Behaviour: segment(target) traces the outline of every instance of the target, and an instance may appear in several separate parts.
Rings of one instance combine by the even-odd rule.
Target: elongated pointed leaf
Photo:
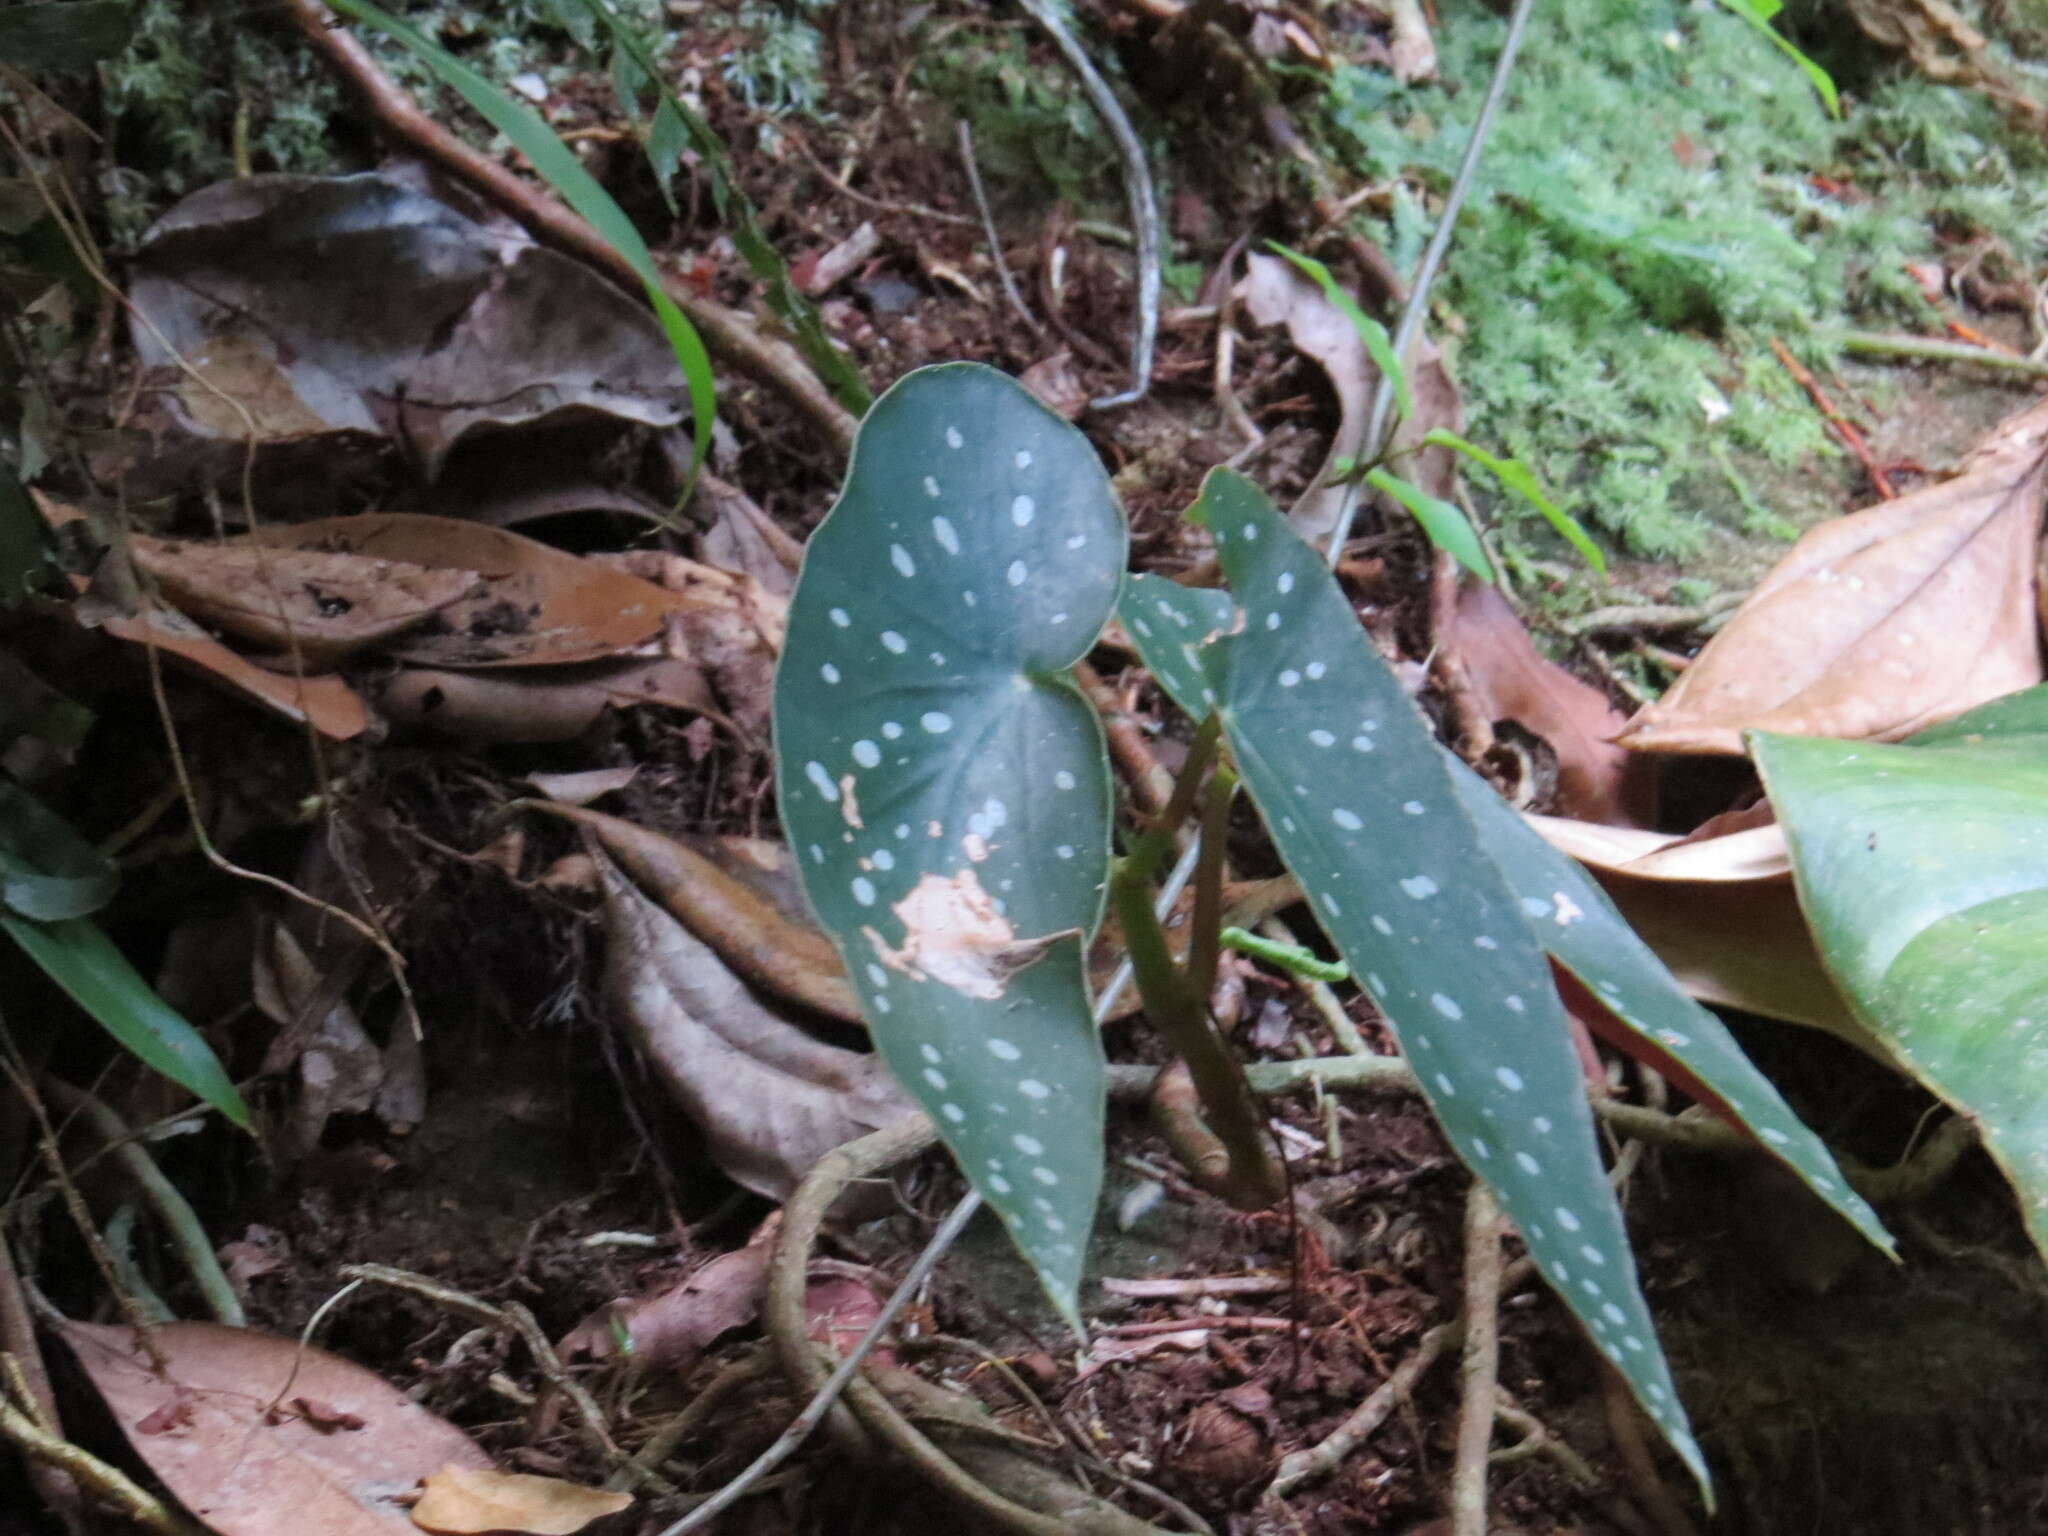
[[[1235,601],[1230,624],[1215,632],[1215,602],[1159,580],[1133,579],[1123,600],[1124,619],[1162,617],[1158,605],[1187,604],[1185,633],[1200,631],[1202,667],[1244,782],[1332,941],[1390,1021],[1447,1136],[1465,1163],[1491,1186],[1559,1295],[1583,1322],[1704,1488],[1708,1479],[1640,1291],[1628,1237],[1602,1165],[1580,1071],[1543,951],[1460,802],[1435,739],[1318,558],[1251,482],[1226,470],[1210,475],[1194,513],[1211,528]],[[1161,665],[1184,671],[1185,657]]]
[[[1692,1000],[1627,923],[1601,888],[1572,860],[1555,849],[1454,755],[1438,745],[1437,752],[1489,858],[1515,897],[1538,945],[1581,981],[1619,1027],[1634,1035],[1625,1049],[1646,1057],[1746,1126],[1764,1147],[1889,1254],[1893,1242],[1868,1205],[1846,1185],[1832,1156],[1749,1060],[1718,1018]],[[1156,577],[1132,577],[1119,612],[1160,686],[1190,715],[1206,714],[1218,698],[1202,667],[1201,640],[1231,628],[1234,604],[1221,591],[1179,588]]]
[[[781,813],[814,910],[843,955],[875,1040],[898,1077],[928,1110],[967,1176],[1002,1218],[1057,1304],[1075,1320],[1075,1291],[1102,1175],[1104,1068],[1083,975],[1083,937],[1099,920],[1109,853],[1110,782],[1100,725],[1066,674],[1093,642],[1114,603],[1125,554],[1125,525],[1093,450],[1079,433],[999,372],[961,363],[909,374],[864,419],[842,497],[812,538],[792,604],[774,704]]]
[[[50,921],[84,916],[104,906],[118,888],[119,876],[114,864],[76,832],[69,824],[16,784],[0,778],[0,908],[34,920]]]
[[[183,1017],[162,1001],[97,925],[85,918],[40,922],[0,912],[0,926],[32,959],[125,1048],[146,1065],[184,1087],[246,1130],[251,1126],[246,1107],[209,1046]]]
[[[1773,1084],[1753,1066],[1720,1019],[1687,996],[1660,960],[1633,931],[1605,893],[1574,861],[1557,851],[1465,764],[1446,752],[1445,763],[1490,858],[1516,896],[1539,944],[1586,987],[1607,1014],[1636,1039],[1619,1047],[1649,1059],[1686,1088],[1740,1122],[1782,1163],[1888,1254],[1893,1241],[1868,1205],[1846,1185],[1827,1147],[1786,1105]]]
[[[1897,745],[1754,733],[1749,742],[1785,830],[1800,895],[1824,961],[1856,1013],[1914,1077],[1978,1125],[1987,1149],[2018,1190],[2023,1218],[2036,1247],[2048,1257],[2048,687],[2036,687],[2000,699]]]

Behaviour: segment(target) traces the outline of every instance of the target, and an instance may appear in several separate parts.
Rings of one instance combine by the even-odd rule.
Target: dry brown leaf
[[[1435,78],[1437,69],[1437,53],[1427,17],[1419,0],[1383,0],[1391,28],[1388,47],[1396,77],[1405,85]]]
[[[1338,397],[1340,418],[1323,465],[1311,487],[1290,509],[1289,517],[1304,538],[1324,538],[1334,529],[1346,489],[1328,481],[1337,460],[1360,458],[1379,375],[1349,319],[1326,296],[1319,285],[1280,257],[1251,253],[1235,294],[1256,323],[1267,326],[1284,324],[1295,347],[1322,367]],[[1462,401],[1435,345],[1419,337],[1406,371],[1415,411],[1398,426],[1392,447],[1411,450],[1401,458],[1403,476],[1438,498],[1452,496],[1456,482],[1455,458],[1450,449],[1420,445],[1421,437],[1435,428],[1463,432]]]
[[[194,621],[175,610],[157,609],[106,618],[100,626],[105,632],[130,643],[156,647],[182,659],[218,680],[232,691],[298,724],[308,723],[329,739],[345,742],[363,734],[370,727],[369,707],[347,683],[337,676],[296,676],[264,669],[212,638]]]
[[[849,1023],[860,1023],[860,1011],[836,950],[817,928],[786,916],[759,890],[686,844],[604,813],[543,801],[521,801],[518,805],[559,815],[590,829],[641,887],[651,893],[694,934],[710,944],[741,977],[762,990]]]
[[[475,573],[318,549],[274,549],[245,543],[169,540],[135,533],[127,543],[138,570],[152,580],[165,601],[196,620],[322,670],[354,651],[396,638],[477,589],[479,581]]]
[[[1554,846],[1600,874],[1616,874],[1643,879],[1712,883],[1736,883],[1782,877],[1790,872],[1790,863],[1782,830],[1775,822],[1702,836],[1706,829],[1684,836],[1627,827],[1602,826],[1562,817],[1525,814],[1525,819]]]
[[[65,1322],[59,1330],[139,1457],[192,1514],[223,1536],[414,1536],[415,1528],[401,1503],[422,1479],[445,1465],[485,1469],[489,1459],[466,1435],[363,1368],[296,1340],[208,1323],[171,1323],[152,1329],[151,1341],[167,1367],[160,1375],[128,1327]],[[280,1400],[288,1395],[318,1404],[327,1428]]]
[[[532,773],[526,779],[551,800],[561,803],[582,806],[627,787],[640,771],[637,765],[622,766],[565,773]]]
[[[768,1264],[772,1256],[772,1239],[779,1212],[744,1248],[714,1256],[677,1283],[652,1296],[618,1299],[580,1322],[560,1343],[559,1352],[565,1360],[608,1359],[618,1352],[619,1330],[623,1330],[637,1369],[675,1371],[691,1365],[720,1335],[751,1322],[757,1313]]]
[[[2034,582],[2044,480],[2048,480],[2048,401],[2002,423],[1951,480],[1810,529],[1712,640],[1663,699],[1637,713],[1620,740],[1637,750],[1741,755],[1746,730],[1892,741],[1986,701],[2043,680]]]
[[[767,1009],[700,939],[647,897],[608,858],[598,857],[607,925],[607,1000],[680,1106],[703,1130],[713,1161],[736,1182],[772,1199],[784,1199],[818,1159],[838,1146],[916,1111],[876,1056],[829,1046]]]
[[[1495,586],[1461,578],[1453,612],[1434,637],[1444,657],[1460,662],[1476,703],[1490,723],[1512,720],[1549,743],[1557,758],[1556,806],[1565,816],[1616,826],[1640,825],[1649,818],[1654,785],[1647,766],[1611,740],[1626,722],[1602,692],[1541,655],[1521,620]]]
[[[632,1505],[633,1495],[585,1487],[550,1477],[474,1468],[451,1464],[428,1476],[423,1494],[411,1512],[415,1526],[447,1536],[472,1536],[476,1533],[515,1532],[535,1536],[572,1536],[596,1519],[618,1512]]]
[[[393,675],[375,696],[379,709],[396,724],[423,726],[463,741],[548,742],[574,739],[592,727],[607,708],[648,703],[689,711],[709,708],[713,702],[702,673],[694,662],[658,657],[576,667],[506,668],[472,672],[410,667]]]
[[[465,599],[440,609],[432,623],[403,636],[387,647],[394,655],[425,666],[464,668],[574,664],[614,658],[661,637],[667,617],[690,606],[688,600],[600,561],[580,557],[507,530],[455,519],[405,513],[367,513],[300,524],[268,527],[237,542],[283,549],[319,550],[433,568],[475,573],[481,584]]]

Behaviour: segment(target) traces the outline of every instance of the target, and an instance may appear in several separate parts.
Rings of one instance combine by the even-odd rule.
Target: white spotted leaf
[[[1211,528],[1234,603],[1225,625],[1213,598],[1151,577],[1128,581],[1119,614],[1126,620],[1159,617],[1158,604],[1183,604],[1188,623],[1171,629],[1212,636],[1197,654],[1243,781],[1329,938],[1390,1022],[1446,1135],[1463,1161],[1492,1188],[1552,1286],[1585,1326],[1705,1490],[1708,1477],[1642,1296],[1621,1212],[1605,1176],[1583,1078],[1545,955],[1459,797],[1433,733],[1365,633],[1336,581],[1256,485],[1222,469],[1209,475],[1192,516]],[[1186,676],[1185,657],[1158,655],[1132,630],[1154,674]],[[1199,711],[1200,696],[1178,701]]]
[[[1986,1149],[2017,1190],[2023,1221],[2036,1248],[2048,1256],[2048,687],[2034,687],[1991,702],[1895,745],[1753,732],[1747,740],[1785,831],[1799,894],[1822,958],[1852,1008],[1907,1072],[1977,1125]]]
[[[791,608],[774,701],[781,815],[815,913],[843,956],[877,1046],[1070,1319],[1103,1171],[1104,1063],[1083,974],[1084,939],[1100,918],[1108,862],[1111,789],[1101,725],[1068,676],[1109,618],[1125,561],[1126,526],[1097,457],[1083,436],[1006,376],[978,364],[950,364],[910,373],[875,404],[862,424],[842,496],[811,539]]]

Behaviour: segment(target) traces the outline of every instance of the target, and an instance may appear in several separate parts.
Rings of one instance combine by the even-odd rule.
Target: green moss
[[[1744,489],[1743,463],[1791,468],[1833,451],[1822,420],[1768,350],[1774,335],[1814,366],[1834,361],[1812,330],[1852,324],[1931,328],[1935,320],[1904,267],[1958,238],[1988,238],[2030,254],[2048,237],[2047,153],[1978,94],[1899,74],[1877,76],[1839,124],[1827,118],[1805,77],[1741,21],[1716,7],[1661,0],[1551,0],[1532,27],[1438,292],[1437,304],[1463,321],[1455,362],[1476,437],[1533,463],[1575,514],[1638,556],[1689,560],[1734,529],[1775,538],[1790,530],[1781,514]],[[1363,223],[1403,266],[1411,266],[1462,151],[1504,28],[1498,17],[1469,7],[1447,12],[1439,35],[1442,83],[1403,89],[1384,75],[1341,66],[1330,84],[1321,123],[1328,150],[1364,177],[1402,180],[1391,215]],[[1535,521],[1505,502],[1493,510],[1512,539],[1546,540]],[[1840,199],[1815,186],[1815,175],[1855,188]]]

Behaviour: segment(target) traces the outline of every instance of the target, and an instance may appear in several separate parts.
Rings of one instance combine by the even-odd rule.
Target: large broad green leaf
[[[1800,896],[1828,969],[1860,1018],[1913,1076],[1978,1125],[1987,1148],[2014,1184],[2032,1241],[2048,1257],[2048,687],[2036,687],[1993,702],[1898,745],[1754,733],[1749,742],[1787,836]]]
[[[1632,1038],[1613,1041],[1619,1048],[1658,1067],[1696,1097],[1745,1126],[1760,1144],[1888,1254],[1894,1250],[1891,1238],[1865,1201],[1847,1186],[1825,1144],[1787,1106],[1773,1084],[1755,1068],[1720,1019],[1685,994],[1663,963],[1632,930],[1603,890],[1572,860],[1554,848],[1466,765],[1446,752],[1445,762],[1492,862],[1515,894],[1542,947],[1579,982],[1612,1020]]]
[[[0,912],[0,927],[123,1046],[145,1064],[183,1087],[245,1129],[251,1128],[247,1108],[211,1050],[190,1024],[160,999],[96,924],[82,917],[44,923]]]
[[[1213,472],[1193,514],[1210,527],[1235,601],[1226,624],[1209,598],[1152,578],[1128,582],[1120,613],[1158,675],[1188,681],[1184,644],[1196,645],[1205,690],[1188,701],[1213,701],[1246,786],[1332,941],[1391,1023],[1446,1134],[1465,1163],[1493,1189],[1542,1270],[1705,1488],[1708,1480],[1640,1290],[1622,1217],[1605,1175],[1582,1075],[1545,957],[1516,898],[1495,869],[1430,730],[1372,644],[1325,566],[1252,483],[1229,471]]]
[[[1105,1072],[1083,973],[1084,938],[1100,918],[1109,852],[1110,783],[1100,724],[1066,674],[1093,643],[1114,602],[1126,548],[1125,522],[1087,440],[1007,377],[979,365],[953,364],[913,372],[880,399],[863,422],[843,494],[808,546],[776,681],[775,728],[781,814],[815,912],[843,955],[877,1044],[901,1081],[927,1108],[963,1170],[999,1214],[1069,1319],[1102,1175]]]
[[[119,883],[117,867],[64,821],[17,784],[0,778],[0,909],[36,920],[49,921],[83,916],[99,909],[112,897]]]

